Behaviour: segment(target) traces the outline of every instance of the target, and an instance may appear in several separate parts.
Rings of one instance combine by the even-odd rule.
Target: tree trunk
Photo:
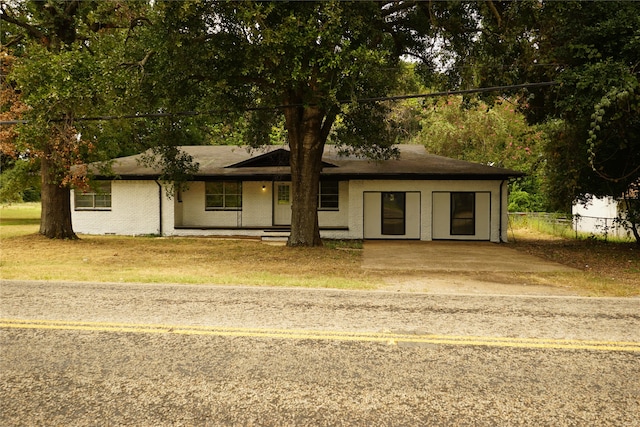
[[[636,240],[636,244],[640,245],[640,233],[636,225],[634,224],[631,225],[631,230]]]
[[[49,157],[47,151],[41,160],[41,175],[42,181],[41,196],[42,212],[41,210],[40,234],[53,239],[78,239],[72,228],[70,200],[70,190],[65,186],[61,186],[57,181],[55,171],[55,167]]]
[[[623,195],[624,209],[618,212],[618,216],[617,221],[620,221],[624,228],[631,231],[636,241],[636,244],[640,245],[640,232],[639,228],[640,222],[640,201],[631,197],[632,192],[636,191],[640,191],[640,188],[633,188],[638,186],[633,185],[632,183],[628,190]]]
[[[320,238],[317,210],[318,206],[319,179],[322,166],[322,158],[326,137],[323,131],[323,120],[326,116],[319,107],[308,106],[302,107],[290,108],[285,111],[285,118],[291,153],[290,163],[291,169],[292,202],[291,231],[287,246],[321,246],[322,242]]]

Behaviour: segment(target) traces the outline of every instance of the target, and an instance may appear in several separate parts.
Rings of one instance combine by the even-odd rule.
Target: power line
[[[496,86],[484,88],[478,88],[462,90],[445,91],[441,91],[423,94],[415,94],[391,96],[363,98],[354,100],[339,100],[338,104],[364,103],[392,101],[458,95],[462,95],[493,92],[497,92],[531,88],[552,86],[560,84],[554,80],[549,82],[528,83],[516,85]],[[124,115],[113,115],[75,118],[74,121],[103,121],[133,119],[180,117],[198,116],[220,114],[222,110],[212,111],[187,111],[160,113],[148,113]],[[260,111],[277,110],[302,107],[307,104],[288,104],[283,105],[264,107],[247,107],[244,111]],[[27,124],[28,120],[10,120],[6,121],[0,121],[0,125],[4,125]],[[50,121],[57,122],[65,120],[63,119],[56,119]]]
[[[386,97],[372,98],[364,98],[357,101],[358,102],[396,101],[399,100],[422,98],[456,95],[460,95],[480,93],[495,92],[506,90],[513,90],[526,88],[543,87],[556,85],[560,83],[554,81],[549,82],[529,83],[524,84],[503,86],[498,86],[483,88],[479,88],[463,90],[447,91],[434,92],[426,94],[403,95]],[[351,101],[340,101],[340,103],[347,103]]]

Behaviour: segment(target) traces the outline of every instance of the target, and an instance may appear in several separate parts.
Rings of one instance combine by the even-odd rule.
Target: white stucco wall
[[[500,180],[486,181],[445,180],[440,181],[376,180],[369,181],[355,180],[349,182],[349,229],[351,238],[364,238],[365,234],[364,225],[364,194],[372,192],[385,192],[389,191],[420,192],[420,227],[419,240],[432,240],[433,221],[433,192],[449,192],[464,191],[488,193],[489,213],[489,233],[478,237],[467,238],[466,240],[480,239],[495,242],[506,241],[507,227],[508,223],[507,214],[507,184],[503,184],[503,195],[500,194],[501,184]],[[502,201],[503,213],[501,222],[501,197]],[[446,207],[447,213],[450,208],[447,202]]]
[[[118,180],[112,181],[111,192],[112,205],[110,210],[76,210],[74,206],[74,193],[72,189],[71,197],[72,223],[75,232],[83,234],[103,234],[136,235],[160,234],[159,187],[154,181],[140,181]]]
[[[199,181],[195,182],[190,182],[187,190],[182,192],[182,201],[180,207],[182,211],[182,221],[175,224],[179,226],[184,226],[203,227],[216,225],[222,227],[239,227],[242,223],[242,210],[205,210],[205,182]],[[243,205],[246,198],[243,190]]]
[[[274,187],[272,181],[246,181],[242,183],[243,205],[241,211],[227,211],[205,210],[205,182],[190,182],[188,190],[182,192],[181,202],[176,202],[176,225],[184,227],[217,227],[221,228],[228,227],[232,228],[245,227],[269,227],[273,225],[273,209],[272,204]],[[348,207],[349,199],[348,195],[349,189],[347,181],[339,183],[339,210],[318,211],[319,225],[323,227],[346,227],[348,223]]]
[[[273,212],[272,209],[273,189],[272,182],[268,181],[245,181],[243,184],[243,199],[242,222],[242,226],[268,227],[272,225]]]
[[[338,204],[339,208],[338,210],[318,210],[318,217],[319,227],[348,227],[349,199],[349,181],[339,181],[339,200]]]
[[[508,242],[508,225],[509,221],[508,210],[508,198],[509,194],[507,181],[504,181],[499,186],[499,192],[497,197],[492,197],[492,207],[498,210],[498,215],[500,215],[500,210],[502,210],[501,217],[499,221],[498,228],[502,225],[501,230],[499,229],[500,237],[498,241],[504,242]],[[493,202],[494,198],[500,203],[494,204]],[[501,203],[500,202],[500,197],[502,198]],[[494,214],[492,209],[492,215]]]
[[[135,235],[153,234],[176,235],[262,236],[263,229],[272,226],[272,214],[273,187],[270,181],[243,182],[243,211],[205,211],[204,182],[190,182],[188,190],[169,198],[164,187],[160,192],[156,181],[142,181],[124,180],[112,182],[112,208],[107,211],[79,211],[72,209],[72,218],[75,231],[79,233]],[[505,183],[501,193],[501,181],[462,181],[355,180],[340,182],[339,211],[322,211],[318,213],[320,227],[337,227],[320,231],[323,238],[347,238],[361,239],[365,237],[365,193],[375,193],[391,191],[407,192],[407,233],[404,238],[433,240],[433,194],[455,191],[472,191],[480,193],[481,203],[489,203],[488,234],[476,235],[477,239],[495,241],[506,241],[507,227],[507,192]],[[436,216],[445,211],[448,216],[449,203],[445,203],[441,208],[436,207]],[[374,217],[380,218],[380,207],[372,207]],[[388,238],[385,236],[368,234],[368,238]],[[504,208],[501,222],[500,218],[500,205]],[[162,226],[160,227],[160,205],[162,209]],[[482,193],[486,193],[487,201],[482,200]],[[486,221],[478,215],[478,221]]]
[[[369,192],[365,191],[363,194],[363,209],[366,214],[363,219],[363,233],[365,239],[420,239],[421,231],[421,192],[417,191],[409,192],[405,192],[405,235],[386,235],[382,234],[382,201],[381,192]]]
[[[502,234],[502,241],[506,241],[506,235],[508,222],[507,213],[507,184],[503,184],[502,204],[501,201],[501,181],[495,181],[434,181],[432,188],[434,192],[449,192],[468,191],[480,193],[479,197],[482,198],[482,193],[489,192],[489,216],[488,220],[490,223],[489,236],[484,235],[480,236],[481,240],[489,240],[493,242],[499,242]],[[486,206],[487,201],[482,201],[476,200],[476,204],[481,203],[483,207]],[[502,205],[503,210],[502,221],[500,209]],[[476,227],[479,231],[481,228],[476,222]],[[447,204],[447,211],[451,206]]]

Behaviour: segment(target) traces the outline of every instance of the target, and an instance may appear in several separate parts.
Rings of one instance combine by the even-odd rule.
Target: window
[[[381,234],[386,235],[404,235],[405,233],[406,194],[402,192],[382,192],[382,227]]]
[[[318,208],[321,210],[339,210],[339,181],[320,181],[319,197],[319,201]]]
[[[286,183],[287,184],[278,184],[277,189],[277,201],[278,205],[289,205],[290,203],[290,184]]]
[[[205,206],[206,210],[241,210],[242,206],[242,183],[239,181],[218,181],[216,182],[207,182],[205,185]]]
[[[475,193],[471,192],[456,192],[451,194],[451,226],[450,235],[475,235]]]
[[[76,190],[74,193],[74,202],[75,210],[111,210],[111,181],[96,182],[89,191],[83,192]]]

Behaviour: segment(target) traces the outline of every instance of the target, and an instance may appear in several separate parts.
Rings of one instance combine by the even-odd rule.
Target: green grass
[[[41,207],[40,209],[40,203],[19,203],[21,204],[0,205],[0,238],[5,238],[19,236],[37,232],[39,228]]]
[[[632,236],[624,237],[601,233],[596,234],[592,233],[576,232],[570,222],[563,221],[564,216],[560,214],[550,214],[546,216],[537,216],[535,213],[530,215],[509,215],[510,227],[514,229],[523,228],[534,230],[540,233],[568,239],[600,241],[605,241],[617,243],[627,243],[636,241]]]
[[[39,206],[34,204],[3,206],[0,211],[0,244],[2,249],[0,261],[0,274],[3,279],[170,283],[207,284],[240,284],[260,286],[290,286],[349,289],[370,289],[382,284],[381,278],[365,274],[360,267],[362,242],[330,241],[322,248],[290,248],[265,244],[258,240],[249,239],[183,238],[160,238],[117,236],[82,236],[78,241],[52,240],[39,235]]]
[[[0,206],[0,275],[3,279],[140,283],[170,283],[305,287],[351,289],[374,289],[401,282],[428,284],[434,275],[417,270],[405,271],[366,270],[362,268],[363,241],[329,240],[320,248],[290,248],[280,245],[269,245],[253,239],[185,238],[109,236],[83,236],[77,241],[48,239],[38,234],[40,209],[37,203]],[[442,272],[437,274],[439,279],[460,280],[462,276],[490,283],[522,283],[569,287],[585,295],[602,296],[640,296],[640,249],[636,244],[569,239],[542,233],[531,228],[516,228],[515,242],[509,244],[512,248],[576,268],[574,273],[519,273],[491,274],[470,272],[459,274]]]
[[[572,227],[571,222],[567,222],[567,220],[563,220],[564,216],[550,214],[547,216],[538,216],[535,214],[517,215],[510,215],[509,219],[510,223],[510,227],[515,229],[524,228],[534,230],[541,233],[566,238],[571,238],[576,236],[575,232]]]

